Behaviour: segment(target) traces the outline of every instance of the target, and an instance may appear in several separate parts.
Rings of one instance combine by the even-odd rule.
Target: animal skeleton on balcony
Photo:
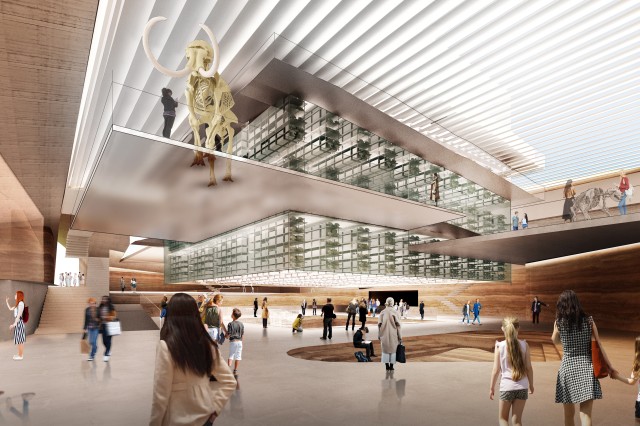
[[[215,149],[216,136],[220,137],[222,146],[227,139],[227,153],[232,154],[233,138],[235,132],[232,125],[238,122],[236,115],[231,111],[234,101],[227,83],[223,79],[217,72],[220,60],[219,47],[214,35],[206,25],[199,24],[210,39],[213,45],[201,40],[196,40],[190,43],[186,49],[187,64],[181,71],[172,71],[162,66],[151,52],[148,41],[148,35],[155,22],[167,20],[163,17],[155,17],[147,23],[143,37],[143,44],[146,55],[157,70],[168,76],[178,78],[189,75],[185,92],[189,111],[189,123],[193,132],[194,144],[199,147],[203,145],[198,131],[201,124],[207,124],[206,137],[206,148]],[[216,185],[216,179],[214,173],[214,155],[196,150],[194,160],[191,165],[204,165],[204,157],[208,159],[210,170],[210,177],[209,186]],[[233,181],[231,175],[231,160],[227,158],[225,175],[222,181]]]
[[[602,203],[601,210],[605,212],[609,217],[612,216],[607,207],[606,206],[606,199],[610,198],[616,201],[620,201],[621,195],[619,189],[613,188],[606,191],[600,188],[590,188],[576,196],[572,207],[571,208],[571,218],[572,222],[576,221],[578,211],[581,212],[585,219],[591,220],[591,218],[588,211],[596,207]]]

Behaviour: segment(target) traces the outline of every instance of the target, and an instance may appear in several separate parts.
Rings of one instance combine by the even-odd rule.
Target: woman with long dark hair
[[[117,320],[117,314],[114,305],[113,305],[109,296],[102,296],[101,303],[98,308],[98,312],[100,319],[100,332],[102,335],[102,340],[105,347],[104,362],[108,362],[111,356],[112,338],[113,336],[108,333],[107,327],[106,323]]]
[[[602,398],[602,393],[599,381],[594,375],[592,360],[591,341],[592,335],[599,344],[606,363],[612,373],[615,373],[600,341],[596,325],[592,317],[587,315],[582,308],[577,296],[572,290],[566,290],[560,296],[557,302],[556,317],[552,339],[555,344],[562,344],[563,354],[560,368],[557,375],[556,394],[556,403],[562,403],[564,407],[564,426],[574,426],[575,404],[580,404],[580,418],[582,426],[590,426],[593,400]]]
[[[216,344],[211,338],[201,321],[196,302],[192,297],[184,293],[176,293],[168,303],[169,314],[166,318],[160,334],[160,340],[157,345],[152,408],[150,425],[203,425],[213,423],[236,388],[236,382],[229,368],[222,358]]]

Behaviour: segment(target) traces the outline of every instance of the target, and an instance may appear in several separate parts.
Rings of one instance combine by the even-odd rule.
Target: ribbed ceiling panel
[[[219,40],[222,55],[220,70],[229,81],[250,61],[254,53],[280,35],[304,48],[280,52],[283,60],[340,87],[435,140],[509,178],[526,189],[640,165],[640,149],[636,149],[640,131],[640,1],[557,1],[545,0],[473,1],[377,0],[367,1],[283,0],[195,2],[158,0],[151,10],[147,2],[119,1],[123,3],[110,51],[114,55],[101,66],[112,68],[115,81],[158,94],[161,87],[171,87],[176,95],[183,92],[184,82],[170,79],[154,70],[142,51],[140,38],[147,19],[163,14],[169,19],[153,29],[152,49],[164,65],[178,69],[184,65],[184,47],[193,38],[206,38],[197,23],[206,22]],[[162,126],[161,117],[151,116],[149,101],[119,92],[115,103],[131,127],[157,133]],[[187,132],[186,109],[180,109],[174,128]]]

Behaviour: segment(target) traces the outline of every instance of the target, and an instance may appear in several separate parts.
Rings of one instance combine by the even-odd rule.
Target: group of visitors
[[[594,400],[603,398],[600,383],[594,372],[592,347],[596,344],[599,349],[609,376],[630,385],[638,383],[640,376],[640,336],[635,343],[635,357],[630,378],[622,377],[612,365],[600,340],[599,333],[593,318],[585,313],[576,294],[571,290],[566,290],[560,296],[556,305],[556,316],[552,338],[554,343],[562,346],[563,354],[556,382],[555,402],[563,404],[565,425],[574,425],[576,403],[579,407],[581,424],[585,426],[590,425]],[[534,393],[534,379],[530,351],[526,341],[518,339],[519,322],[517,318],[507,316],[502,323],[502,330],[505,337],[504,341],[496,342],[489,397],[493,399],[495,395],[495,387],[499,378],[499,425],[508,426],[510,417],[514,425],[521,425],[523,412],[528,395]],[[640,421],[640,393],[635,408],[636,419]],[[535,298],[534,304],[542,303]]]
[[[523,229],[527,229],[528,227],[528,221],[529,221],[527,213],[525,212],[521,220],[519,217],[519,212],[515,211],[513,216],[512,217],[512,229],[513,231],[517,231],[521,225],[522,230]]]
[[[463,316],[462,319],[462,323],[467,322],[467,325],[475,324],[476,320],[478,321],[478,325],[482,325],[480,319],[480,314],[482,306],[478,297],[472,306],[469,299],[464,306],[463,304],[462,312]],[[470,321],[470,316],[472,312],[474,316],[472,323]]]
[[[103,361],[108,362],[111,355],[112,339],[113,335],[108,326],[108,323],[117,321],[117,314],[109,296],[103,296],[100,305],[96,307],[96,299],[92,297],[88,299],[88,306],[85,310],[84,329],[83,339],[87,337],[90,347],[90,352],[87,361],[94,361],[95,355],[97,351],[97,342],[98,334],[102,334],[102,341],[105,349]]]
[[[362,298],[359,302],[357,298],[353,298],[349,303],[347,307],[346,311],[348,315],[345,329],[348,330],[350,320],[352,325],[352,331],[355,328],[356,314],[358,315],[358,320],[361,324],[360,330],[364,328],[367,320],[367,314],[369,310],[366,299]],[[369,305],[371,307],[371,300]]]
[[[137,279],[133,276],[130,280],[130,286],[131,290],[135,293],[137,288]],[[124,292],[126,288],[125,282],[125,278],[121,275],[120,282],[120,286],[121,292]]]
[[[400,317],[406,319],[406,315],[410,308],[407,302],[403,301],[403,299],[400,299],[399,303],[397,303],[394,307],[394,309],[400,313]]]
[[[618,182],[614,187],[619,191],[619,196],[618,207],[620,215],[627,215],[627,201],[633,194],[633,188],[627,175],[624,169],[620,171],[620,178]],[[575,200],[577,193],[573,182],[570,178],[566,183],[563,192],[564,203],[563,207],[562,218],[566,223],[575,220],[574,212]]]
[[[85,286],[85,274],[76,272],[61,272],[58,277],[58,285],[64,287],[70,287]]]

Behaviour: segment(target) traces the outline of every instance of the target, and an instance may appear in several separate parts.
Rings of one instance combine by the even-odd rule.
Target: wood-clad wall
[[[640,301],[639,297],[640,275],[639,263],[640,255],[640,244],[626,246],[549,261],[539,262],[527,265],[527,290],[530,295],[536,295],[551,305],[549,311],[554,311],[556,302],[561,292],[569,288],[576,292],[585,310],[593,316],[599,326],[614,329],[640,332],[640,322],[636,320],[640,311]]]

